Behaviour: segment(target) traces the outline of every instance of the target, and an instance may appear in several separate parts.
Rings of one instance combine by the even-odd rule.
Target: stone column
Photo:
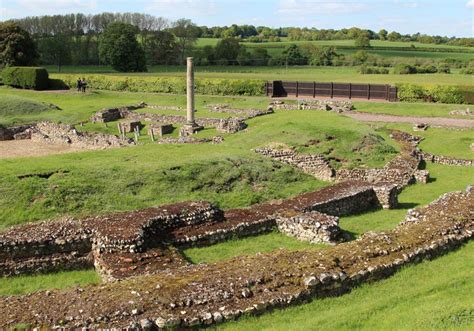
[[[181,128],[180,132],[180,136],[186,136],[191,135],[198,131],[203,129],[203,127],[198,125],[195,120],[195,111],[194,88],[194,73],[193,58],[188,56],[187,61],[187,117],[186,124]]]
[[[194,114],[195,109],[194,90],[194,73],[193,58],[188,56],[187,61],[187,125],[196,126]]]

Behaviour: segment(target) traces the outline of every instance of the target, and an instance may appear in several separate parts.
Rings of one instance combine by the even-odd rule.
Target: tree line
[[[112,60],[122,58],[122,62],[133,57],[133,68],[124,64],[119,70],[132,71],[143,71],[147,65],[163,65],[181,64],[188,55],[195,56],[197,64],[206,65],[295,65],[300,64],[327,65],[360,62],[356,57],[338,55],[334,47],[319,47],[310,44],[299,47],[293,45],[287,46],[283,54],[272,57],[265,48],[246,48],[240,41],[252,41],[256,42],[277,41],[284,37],[291,41],[334,40],[355,40],[355,45],[361,48],[370,47],[370,40],[411,41],[440,44],[445,43],[467,46],[474,46],[474,38],[452,38],[417,34],[403,35],[395,31],[389,32],[383,29],[378,32],[356,28],[335,30],[331,29],[299,28],[290,27],[272,28],[263,26],[239,25],[216,27],[198,26],[186,18],[173,21],[147,14],[133,13],[104,13],[95,15],[76,14],[28,17],[2,23],[4,25],[16,26],[25,32],[13,29],[17,35],[28,34],[34,46],[27,46],[36,51],[35,60],[41,64],[55,64],[60,68],[64,64],[81,65],[89,65],[112,64]],[[220,38],[215,46],[195,47],[197,38]]]

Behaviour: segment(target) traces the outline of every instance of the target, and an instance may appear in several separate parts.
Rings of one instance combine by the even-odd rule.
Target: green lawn
[[[4,277],[0,277],[0,296],[24,294],[47,289],[61,289],[76,286],[84,286],[90,284],[96,284],[100,283],[100,278],[94,270],[82,270],[80,271],[66,271],[42,275],[30,276]]]
[[[468,116],[458,115],[450,115],[449,112],[456,110],[464,110],[468,109],[474,110],[472,105],[441,104],[426,103],[390,102],[392,103],[354,101],[353,103],[357,111],[402,116],[429,117],[442,117],[457,118],[472,119]]]

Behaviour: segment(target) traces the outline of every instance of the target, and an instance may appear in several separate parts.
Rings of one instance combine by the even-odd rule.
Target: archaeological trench
[[[418,148],[421,138],[399,131],[392,131],[390,136],[400,144],[402,152],[382,168],[342,170],[333,169],[323,155],[300,155],[287,146],[256,148],[255,152],[296,167],[320,179],[335,182],[331,186],[284,200],[272,201],[245,208],[221,210],[207,201],[192,201],[133,211],[115,213],[80,219],[65,218],[14,227],[0,234],[0,273],[3,277],[68,270],[95,268],[103,280],[102,284],[73,289],[40,291],[32,294],[0,297],[0,326],[7,329],[24,322],[32,327],[97,328],[165,329],[201,327],[308,301],[313,299],[345,293],[362,283],[388,277],[405,265],[436,257],[458,247],[474,235],[474,186],[463,191],[447,193],[427,206],[409,211],[405,219],[392,231],[367,233],[357,240],[347,241],[348,237],[339,227],[339,217],[363,212],[371,209],[396,207],[398,194],[405,186],[416,182],[427,183],[430,173],[419,169],[422,162],[434,162],[451,165],[473,166],[472,160],[457,160],[425,153]],[[280,251],[252,256],[242,256],[218,263],[192,265],[180,253],[181,249],[194,246],[207,246],[238,237],[257,235],[275,230],[309,243],[327,243],[333,246],[324,250]],[[134,143],[117,136],[97,138],[87,135],[78,135],[74,128],[39,123],[8,134],[15,139],[58,139],[91,146],[125,146]],[[130,106],[98,112],[92,120],[105,122],[125,118],[135,121],[160,115],[134,113]],[[245,121],[239,118],[237,125],[221,120],[211,124],[231,132]],[[212,105],[214,112],[230,109],[227,105]],[[186,123],[186,117],[176,116],[173,122]],[[248,117],[269,113],[265,112],[249,112]],[[153,119],[158,123],[170,121],[161,117]]]

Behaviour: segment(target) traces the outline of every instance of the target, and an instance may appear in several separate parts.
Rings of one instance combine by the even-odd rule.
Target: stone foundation
[[[287,104],[283,101],[274,101],[270,103],[269,108],[270,109],[274,110],[278,109],[283,110],[313,110],[332,111],[340,113],[343,112],[350,111],[354,109],[352,102],[348,101],[336,100],[298,100],[298,103],[294,104]]]
[[[452,166],[474,166],[474,160],[459,159],[443,156],[438,155],[434,155],[430,153],[423,152],[422,155],[423,159],[428,162],[435,163]]]
[[[279,231],[287,235],[294,237],[299,240],[309,242],[314,244],[321,243],[335,243],[341,239],[341,230],[339,227],[339,217],[331,216],[317,212],[311,212],[290,217],[280,216],[276,219],[277,226]]]
[[[165,134],[168,134],[173,132],[174,128],[172,124],[153,123],[148,125],[148,135],[154,134],[152,135],[157,136],[161,137]]]
[[[42,291],[20,296],[9,296],[0,298],[0,326],[7,329],[22,323],[35,327],[89,328],[93,329],[106,327],[142,329],[158,327],[193,328],[235,319],[244,316],[264,313],[272,309],[303,303],[315,298],[340,295],[364,283],[386,278],[407,265],[434,258],[458,247],[474,237],[474,219],[472,214],[474,198],[472,190],[447,194],[425,207],[417,209],[413,219],[402,223],[393,230],[379,233],[369,232],[357,240],[325,250],[278,251],[270,253],[239,257],[226,261],[205,265],[184,266],[155,275],[135,276],[133,280],[74,289]],[[126,270],[125,260],[121,264]]]
[[[274,149],[270,147],[258,148],[254,150],[256,152],[264,156],[270,157],[281,162],[283,162],[301,169],[305,172],[321,180],[329,181],[334,180],[335,172],[332,168],[329,163],[323,155],[311,155],[297,154],[294,150],[286,147],[279,149]]]

